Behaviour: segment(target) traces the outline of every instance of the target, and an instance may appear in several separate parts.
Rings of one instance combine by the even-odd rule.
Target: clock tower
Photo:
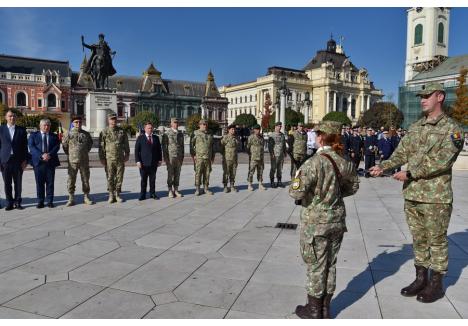
[[[432,69],[445,60],[448,56],[448,43],[449,29],[450,9],[443,7],[428,8],[416,7],[407,10],[407,44],[405,74],[405,83],[411,80],[417,73]]]

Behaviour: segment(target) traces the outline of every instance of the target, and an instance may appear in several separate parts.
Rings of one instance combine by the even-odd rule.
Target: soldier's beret
[[[443,87],[440,83],[430,83],[426,85],[425,85],[421,91],[416,94],[416,96],[424,96],[429,95],[435,92],[436,91],[440,91],[445,93],[445,91]]]
[[[107,119],[116,119],[117,117],[118,116],[114,113],[109,113],[107,117],[109,118]]]
[[[331,121],[328,120],[320,122],[315,128],[316,133],[318,131],[328,134],[341,134],[341,123],[336,121]]]
[[[256,129],[261,129],[260,125],[258,124],[256,124],[251,128]]]
[[[227,127],[229,129],[236,128],[236,126],[232,124]]]
[[[279,121],[275,123],[275,126],[282,126],[282,122],[280,121]]]
[[[75,115],[71,117],[71,121],[77,121],[77,120],[81,121],[83,120],[82,116],[76,115]]]
[[[207,121],[203,119],[202,118],[199,122],[199,126],[201,124],[207,124]]]
[[[170,123],[178,123],[179,122],[177,118],[173,117],[172,117],[170,121],[172,122]]]

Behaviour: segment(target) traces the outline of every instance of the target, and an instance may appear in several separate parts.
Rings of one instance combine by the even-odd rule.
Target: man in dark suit
[[[141,180],[141,188],[139,200],[144,200],[146,197],[147,182],[149,177],[150,198],[159,199],[155,192],[155,184],[157,167],[161,165],[162,157],[162,152],[159,137],[153,134],[153,130],[154,128],[151,122],[146,122],[144,126],[144,133],[137,138],[135,145],[135,160],[140,172]]]
[[[24,169],[26,168],[29,156],[27,142],[27,134],[25,128],[16,125],[16,114],[10,110],[6,112],[5,117],[7,124],[0,126],[0,169],[2,172],[4,183],[5,195],[7,202],[6,210],[12,210],[13,208],[24,209],[21,205],[22,177]],[[14,184],[15,197],[12,196],[12,183]]]
[[[378,151],[377,143],[377,139],[376,135],[373,135],[373,131],[372,127],[367,129],[367,134],[364,139],[364,146],[365,168],[365,176],[366,178],[370,177],[369,169],[374,166],[375,166],[375,156]]]
[[[363,142],[360,135],[359,136],[358,128],[354,128],[353,131],[353,135],[350,136],[349,141],[349,153],[350,159],[354,164],[357,172],[358,168],[359,170],[359,166],[361,159],[361,154],[363,143]]]
[[[51,132],[50,131],[51,124],[49,119],[42,119],[40,122],[40,130],[30,135],[28,143],[32,158],[32,164],[34,168],[38,201],[37,208],[43,208],[44,206],[45,195],[47,194],[47,206],[51,208],[55,207],[53,203],[54,195],[55,168],[60,165],[58,157],[58,153],[60,146],[60,142],[57,135]]]
[[[389,134],[387,130],[386,129],[383,133],[383,137],[378,141],[378,146],[380,154],[380,161],[389,159],[392,154],[394,150],[394,145],[392,141],[389,136]]]

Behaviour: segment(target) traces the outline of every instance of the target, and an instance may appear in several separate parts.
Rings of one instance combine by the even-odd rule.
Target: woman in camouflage
[[[358,190],[359,181],[353,164],[342,157],[343,146],[341,142],[341,124],[333,121],[323,121],[316,129],[317,136],[316,141],[320,147],[314,156],[309,159],[298,169],[289,189],[290,196],[295,199],[297,204],[303,205],[300,215],[300,248],[303,259],[307,266],[307,284],[308,304],[297,306],[295,313],[301,318],[330,318],[330,302],[336,287],[336,268],[337,256],[344,234],[347,230],[345,220],[346,213],[343,198],[354,194]]]

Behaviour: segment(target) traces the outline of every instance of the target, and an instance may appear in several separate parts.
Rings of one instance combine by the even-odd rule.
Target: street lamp
[[[310,93],[308,91],[305,93],[305,97],[304,101],[305,107],[304,122],[306,125],[309,121],[309,110],[311,102],[310,99]]]
[[[275,107],[275,122],[279,122],[280,120],[280,93],[279,90],[276,94]]]
[[[281,84],[280,90],[281,98],[280,105],[281,103],[280,112],[280,121],[282,124],[281,130],[284,134],[285,130],[285,113],[287,97],[290,93],[290,91],[287,87],[286,82],[287,78],[285,76],[284,72],[282,73],[283,77],[281,79],[282,83]]]

